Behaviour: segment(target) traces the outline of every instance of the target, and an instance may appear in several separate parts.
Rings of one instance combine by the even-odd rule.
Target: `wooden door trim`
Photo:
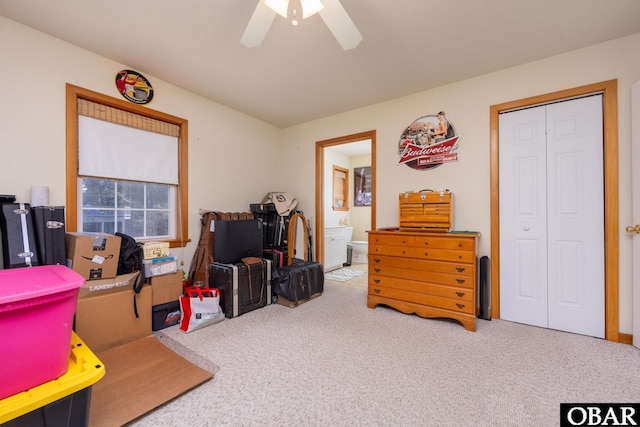
[[[491,317],[500,319],[500,290],[499,275],[500,271],[499,198],[499,130],[498,116],[501,112],[554,102],[564,99],[596,93],[601,93],[603,98],[604,210],[605,225],[604,229],[605,253],[605,339],[616,342],[620,341],[619,324],[619,251],[618,164],[618,139],[617,80],[615,79],[542,95],[490,106],[490,146],[491,260],[490,274],[491,284]]]
[[[372,194],[371,207],[371,229],[375,229],[376,225],[376,129],[364,132],[318,141],[316,143],[316,198],[315,202],[316,210],[315,236],[316,260],[324,265],[324,164],[324,148],[337,145],[366,140],[371,140],[371,190]]]

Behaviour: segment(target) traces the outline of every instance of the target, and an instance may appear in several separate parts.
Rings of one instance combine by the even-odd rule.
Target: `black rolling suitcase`
[[[209,288],[217,288],[220,292],[220,305],[227,318],[232,318],[265,306],[272,303],[272,293],[271,260],[257,258],[261,261],[247,264],[243,262],[232,264],[226,264],[215,262],[209,265]]]
[[[66,265],[65,213],[63,206],[38,206],[32,208],[39,259],[42,265],[52,265],[57,264]]]
[[[273,292],[278,298],[278,303],[288,306],[293,307],[305,302],[322,294],[324,283],[324,276],[322,264],[311,261],[302,261],[296,260],[293,264],[274,270],[272,281]]]
[[[0,206],[0,226],[2,237],[2,248],[3,264],[4,268],[13,268],[35,266],[40,265],[38,256],[31,210],[30,204],[26,203],[2,203]]]

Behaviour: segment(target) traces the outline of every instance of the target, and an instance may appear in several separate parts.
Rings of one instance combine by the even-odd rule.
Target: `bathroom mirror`
[[[332,207],[334,211],[349,211],[349,201],[348,197],[349,191],[349,170],[335,165],[333,165],[333,180],[332,203]]]

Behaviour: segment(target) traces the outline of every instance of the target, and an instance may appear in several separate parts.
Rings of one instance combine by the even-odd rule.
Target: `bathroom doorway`
[[[375,186],[376,180],[376,131],[374,130],[316,142],[316,221],[315,225],[316,255],[316,260],[325,265],[325,228],[345,227],[354,226],[353,233],[353,240],[360,241],[366,241],[366,230],[375,229],[376,207]],[[331,186],[332,178],[327,179],[327,169],[331,170],[333,165],[330,161],[336,156],[360,158],[361,155],[370,155],[370,180],[369,184],[371,196],[369,205],[363,206],[354,206],[354,178],[355,172],[350,165],[348,178],[349,188],[348,209],[333,210],[331,203]],[[369,212],[367,217],[363,218],[362,212]],[[362,169],[362,164],[354,163]],[[352,224],[355,220],[359,224]],[[364,226],[360,225],[364,222]]]

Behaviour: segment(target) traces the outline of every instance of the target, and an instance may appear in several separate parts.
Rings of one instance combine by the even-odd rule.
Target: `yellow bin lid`
[[[68,372],[56,379],[0,400],[0,424],[16,418],[80,391],[96,383],[105,375],[105,369],[103,363],[98,359],[78,336],[72,330],[71,347]]]

